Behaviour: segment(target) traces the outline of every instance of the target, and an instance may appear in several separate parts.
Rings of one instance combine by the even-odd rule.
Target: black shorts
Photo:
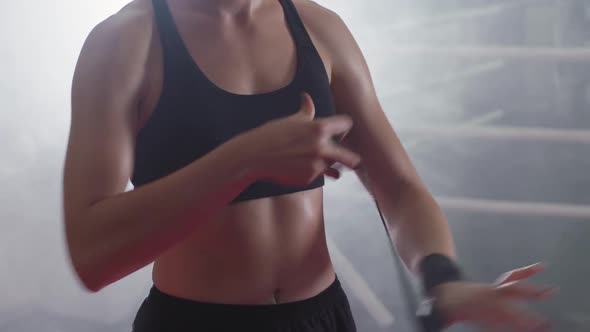
[[[355,332],[356,328],[347,298],[337,278],[330,286],[319,294],[309,299],[281,304],[255,305],[220,304],[199,302],[180,298],[168,295],[153,287],[139,309],[133,324],[133,332],[228,332],[245,331],[268,332]]]

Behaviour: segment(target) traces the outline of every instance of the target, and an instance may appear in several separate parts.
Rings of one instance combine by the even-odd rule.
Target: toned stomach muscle
[[[171,295],[206,302],[244,304],[266,304],[296,301],[314,296],[329,286],[335,279],[326,244],[323,215],[323,190],[319,188],[291,194],[242,202],[227,206],[211,220],[195,222],[201,225],[189,238],[161,255],[154,264],[153,281],[159,289]],[[237,77],[247,77],[248,73],[238,73],[234,70],[219,73],[219,69],[228,66],[214,66],[205,53],[198,57],[208,73],[217,69],[216,81],[219,85],[245,94],[251,89],[267,91],[286,84],[292,77],[295,64],[288,66],[283,61],[294,57],[277,54],[282,61],[273,61],[281,65],[279,69],[262,62],[234,68],[257,68],[257,73],[264,69],[266,79],[251,86],[242,86]],[[140,104],[138,129],[149,119],[161,95],[163,80],[163,61],[159,36],[154,26],[152,46],[147,63],[145,91]],[[291,53],[295,52],[287,30],[282,17],[282,10],[277,6],[278,21],[272,24],[282,27],[283,32],[267,36],[266,44]],[[207,34],[198,35],[197,20],[184,20],[180,17],[179,26],[187,25],[192,34],[189,41],[198,40],[200,44],[212,44]],[[233,58],[226,59],[228,64],[243,58],[240,54]],[[251,52],[264,52],[265,48],[252,46]],[[214,54],[238,54],[225,50]],[[277,72],[283,72],[282,79],[275,78]],[[264,59],[261,55],[245,58]],[[227,44],[238,44],[238,40]]]
[[[157,288],[171,295],[203,302],[243,304],[266,304],[290,302],[304,299],[314,296],[329,286],[335,278],[326,243],[323,218],[323,190],[319,188],[292,194],[260,199],[229,205],[210,221],[200,222],[201,226],[187,239],[160,256],[154,264],[153,279]]]

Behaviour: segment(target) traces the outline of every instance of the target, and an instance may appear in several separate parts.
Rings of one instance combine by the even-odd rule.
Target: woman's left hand
[[[514,301],[536,301],[545,299],[557,293],[558,289],[554,287],[547,287],[527,285],[523,284],[524,280],[544,270],[545,266],[541,264],[535,264],[530,266],[513,270],[503,274],[494,284],[485,284],[461,281],[442,284],[434,289],[435,306],[447,320],[449,326],[461,322],[472,323],[481,327],[488,331],[516,331],[520,332],[545,331],[550,331],[550,324],[548,320],[535,313],[516,307]]]

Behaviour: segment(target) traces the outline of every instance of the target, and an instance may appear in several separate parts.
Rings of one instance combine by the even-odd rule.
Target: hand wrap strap
[[[431,297],[433,296],[433,289],[437,286],[444,283],[463,280],[463,276],[459,266],[448,257],[441,254],[431,254],[422,259],[419,265],[419,270],[422,276],[424,291],[426,296]]]

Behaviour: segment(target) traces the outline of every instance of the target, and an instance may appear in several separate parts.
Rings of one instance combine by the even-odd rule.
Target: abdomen
[[[245,304],[266,304],[275,302],[288,302],[312,297],[330,285],[335,277],[326,246],[323,216],[323,192],[321,188],[296,193],[247,201],[227,206],[221,213],[210,220],[204,221],[190,237],[158,258],[153,271],[154,282],[159,289],[175,296],[205,302]]]

